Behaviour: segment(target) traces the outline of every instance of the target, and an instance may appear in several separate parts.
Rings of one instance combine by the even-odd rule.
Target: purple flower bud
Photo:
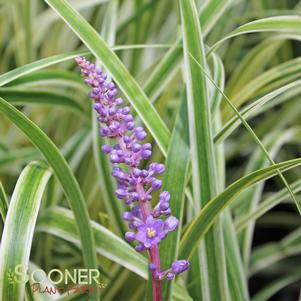
[[[131,142],[131,138],[129,136],[125,136],[124,135],[123,140],[127,145],[127,143]]]
[[[168,209],[161,212],[163,215],[168,216],[171,214],[171,210],[169,207]]]
[[[110,125],[109,128],[111,132],[115,132],[120,128],[120,124],[118,123],[114,123]]]
[[[142,222],[141,221],[136,219],[137,220],[133,220],[132,224],[137,228],[140,226]]]
[[[108,89],[112,89],[115,88],[115,84],[113,82],[109,82],[107,86]]]
[[[135,234],[132,232],[126,232],[125,235],[125,239],[130,242],[134,241],[135,239]]]
[[[144,143],[142,147],[145,151],[146,149],[151,150],[152,148],[152,147],[150,143],[145,143],[145,145]]]
[[[127,211],[123,212],[122,218],[127,221],[131,221],[133,217],[133,214],[130,212]]]
[[[106,120],[107,119],[99,116],[98,119],[98,121],[104,123]]]
[[[141,131],[137,133],[135,133],[135,135],[136,139],[140,141],[144,140],[145,139],[147,135],[146,132],[142,131]]]
[[[174,264],[171,265],[171,269],[174,274],[177,275],[188,269],[190,266],[189,262],[186,260],[178,260],[172,263]]]
[[[118,156],[123,156],[123,151],[121,150],[117,150],[116,153]]]
[[[159,205],[160,210],[164,211],[168,209],[169,207],[169,203],[167,202],[160,202]]]
[[[86,70],[92,71],[94,68],[94,64],[90,63],[86,68],[88,69]]]
[[[132,201],[138,201],[139,199],[139,194],[137,192],[133,192],[132,191],[131,196]]]
[[[94,108],[97,112],[98,111],[101,109],[101,104],[99,103],[94,103]]]
[[[141,170],[137,168],[136,167],[133,171],[133,175],[137,178],[141,176]]]
[[[138,127],[135,129],[135,133],[139,133],[138,132],[144,131],[143,127]]]
[[[149,266],[149,270],[153,272],[157,269],[155,264],[154,263],[150,263]]]
[[[116,177],[121,180],[123,180],[127,179],[128,175],[122,171],[121,170],[117,172],[116,173]]]
[[[144,150],[142,153],[142,157],[144,160],[148,160],[151,156],[152,152],[149,150]]]
[[[142,171],[141,169],[141,177],[145,178],[148,177],[149,174],[147,170],[143,169]]]
[[[110,161],[113,163],[119,163],[120,159],[119,161],[119,158],[117,154],[111,154],[110,157]]]
[[[83,61],[83,58],[79,56],[78,55],[75,59],[76,62],[80,67]]]
[[[129,122],[127,123],[126,124],[126,128],[129,130],[133,130],[135,126],[134,122]]]
[[[109,109],[108,112],[110,116],[111,116],[115,115],[117,111],[116,108],[113,107]]]
[[[177,227],[179,222],[177,218],[173,216],[168,217],[165,221],[165,224],[168,231],[174,231]]]
[[[117,98],[115,101],[117,106],[119,106],[123,104],[123,102],[122,98]]]
[[[129,223],[128,225],[130,229],[135,230],[137,230],[137,228],[133,223]]]
[[[166,277],[167,280],[169,281],[173,280],[174,276],[174,274],[170,273],[168,273]]]
[[[156,209],[155,208],[152,212],[152,216],[156,218],[160,217],[161,213],[162,212]]]
[[[157,179],[156,179],[152,181],[151,185],[153,189],[158,190],[160,189],[162,185],[162,181]]]
[[[162,174],[165,170],[165,168],[164,164],[156,163],[151,163],[149,168],[154,171],[154,173],[158,174]]]
[[[132,159],[128,157],[129,158],[125,158],[124,162],[128,165],[130,165],[134,162],[133,161]]]
[[[109,133],[109,128],[106,126],[104,126],[100,128],[100,134],[102,137],[106,137]]]
[[[118,91],[116,90],[118,89],[114,89],[109,91],[108,90],[108,95],[111,99],[112,98],[116,96]]]
[[[111,146],[110,146],[106,144],[105,143],[102,147],[102,151],[107,154],[111,152],[112,149]]]
[[[130,112],[130,108],[126,106],[126,108],[125,106],[122,110],[122,114],[125,115],[129,114]]]
[[[127,198],[124,202],[126,203],[124,204],[129,206],[130,204],[131,206],[132,200],[128,198],[128,200]]]
[[[132,146],[132,151],[136,153],[139,151],[140,151],[141,147],[141,145],[137,143],[134,143]]]
[[[170,196],[169,192],[165,191],[164,191],[162,192],[161,192],[159,197],[161,202],[169,202],[170,198]]]
[[[115,193],[116,195],[119,199],[123,199],[127,196],[127,192],[123,189],[119,188],[120,189],[117,189]]]
[[[141,214],[141,211],[139,206],[136,206],[132,207],[132,213],[134,216],[139,218]]]
[[[134,120],[132,115],[127,115],[123,117],[125,118],[124,119],[125,123],[132,122]]]
[[[118,175],[120,171],[122,171],[120,167],[115,166],[115,167],[112,168],[112,175],[113,177],[117,177],[117,175]]]
[[[144,248],[143,244],[137,244],[139,245],[135,246],[135,250],[138,252],[141,252],[145,250],[145,246]]]

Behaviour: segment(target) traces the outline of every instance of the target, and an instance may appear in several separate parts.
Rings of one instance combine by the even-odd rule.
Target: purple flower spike
[[[115,192],[117,198],[123,201],[126,205],[131,206],[129,210],[124,212],[122,216],[123,220],[127,221],[129,228],[134,232],[125,232],[125,239],[129,242],[137,241],[139,243],[134,247],[137,252],[148,250],[151,260],[149,268],[152,273],[154,282],[164,279],[172,280],[174,276],[189,268],[189,263],[185,260],[179,260],[174,262],[169,270],[161,272],[160,268],[160,262],[158,245],[166,236],[169,232],[174,231],[177,227],[179,222],[176,217],[170,216],[171,212],[169,201],[170,201],[170,195],[168,191],[160,192],[159,201],[155,207],[151,208],[150,202],[153,198],[152,193],[155,190],[160,190],[163,182],[154,176],[164,173],[165,169],[164,164],[154,162],[149,164],[148,169],[142,169],[139,164],[144,160],[149,160],[152,154],[152,146],[149,142],[143,143],[147,136],[143,127],[136,127],[131,111],[130,106],[124,106],[124,102],[121,97],[117,97],[118,91],[114,83],[108,79],[107,75],[97,68],[83,57],[77,57],[76,61],[80,68],[85,83],[91,87],[91,91],[88,95],[93,101],[93,106],[98,115],[98,121],[102,124],[99,130],[99,134],[110,139],[115,139],[115,145],[103,144],[102,151],[109,156],[110,161],[113,165],[112,172],[112,176],[117,180],[117,188]],[[123,168],[124,163],[127,167]]]

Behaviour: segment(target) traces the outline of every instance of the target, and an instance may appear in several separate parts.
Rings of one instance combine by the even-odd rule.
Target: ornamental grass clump
[[[300,200],[301,184],[301,46],[301,0],[263,1],[235,0],[161,0],[84,0],[0,1],[0,49],[2,56],[0,67],[0,301],[48,300],[133,301],[262,301],[301,300],[301,204]],[[102,71],[84,58],[101,63]],[[83,79],[74,59],[82,69]]]
[[[85,83],[92,88],[89,96],[94,102],[94,108],[98,115],[98,120],[102,125],[99,132],[102,137],[113,139],[118,143],[111,145],[105,143],[102,147],[102,151],[108,155],[113,166],[111,175],[117,180],[118,186],[115,192],[117,198],[123,201],[129,207],[129,211],[125,211],[122,217],[127,222],[131,231],[125,233],[125,239],[129,242],[136,242],[135,249],[138,252],[148,251],[150,259],[149,268],[152,273],[153,283],[154,300],[162,300],[160,280],[171,280],[176,276],[189,268],[189,262],[185,260],[177,260],[172,263],[170,268],[164,271],[161,270],[158,244],[171,232],[176,229],[179,223],[178,219],[171,215],[170,203],[170,195],[168,191],[162,191],[159,196],[159,201],[153,209],[150,204],[153,192],[161,189],[163,182],[155,177],[165,172],[164,164],[154,162],[150,163],[147,169],[140,169],[141,162],[149,160],[152,154],[152,144],[143,142],[147,135],[143,127],[136,127],[129,107],[124,105],[123,98],[117,97],[118,91],[114,83],[100,70],[83,57],[77,57],[76,61],[80,68]]]

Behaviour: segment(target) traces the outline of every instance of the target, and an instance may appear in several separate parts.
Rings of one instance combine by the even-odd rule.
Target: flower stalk
[[[185,260],[176,260],[166,271],[161,271],[161,267],[159,251],[159,244],[166,236],[170,232],[174,231],[177,227],[179,222],[177,218],[171,215],[171,210],[169,206],[170,196],[169,191],[162,191],[159,195],[159,201],[155,207],[151,207],[152,192],[161,189],[162,181],[154,176],[164,173],[165,169],[164,164],[153,162],[149,164],[148,169],[140,169],[140,163],[144,160],[149,160],[152,154],[152,144],[143,142],[147,135],[142,127],[136,127],[128,106],[124,106],[122,98],[117,97],[118,91],[113,82],[109,80],[105,74],[84,58],[77,56],[76,61],[80,68],[85,83],[91,87],[90,97],[94,103],[94,108],[98,114],[98,120],[102,125],[100,129],[100,135],[118,143],[106,144],[102,145],[102,152],[108,154],[113,165],[112,176],[116,178],[118,185],[115,194],[121,200],[131,209],[123,213],[123,218],[128,224],[131,231],[125,233],[125,239],[131,243],[137,242],[134,249],[138,252],[148,251],[150,263],[149,268],[152,274],[153,301],[162,301],[162,280],[171,280],[176,276],[189,268],[189,262]]]

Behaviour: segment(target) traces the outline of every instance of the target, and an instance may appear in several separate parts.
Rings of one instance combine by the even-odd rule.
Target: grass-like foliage
[[[301,179],[301,105],[300,101],[301,89],[301,0],[177,0],[0,0],[0,270],[0,301],[64,300],[231,301],[300,300],[301,264]],[[78,290],[72,290],[60,277],[61,271],[80,271],[81,268],[99,274],[84,290],[81,281],[75,281]],[[94,68],[100,69],[108,75],[108,82],[102,83]],[[127,208],[138,201],[136,215]],[[121,113],[124,105],[131,107],[131,112]],[[94,65],[90,65],[78,57],[85,57]],[[51,278],[46,275],[56,269]]]

